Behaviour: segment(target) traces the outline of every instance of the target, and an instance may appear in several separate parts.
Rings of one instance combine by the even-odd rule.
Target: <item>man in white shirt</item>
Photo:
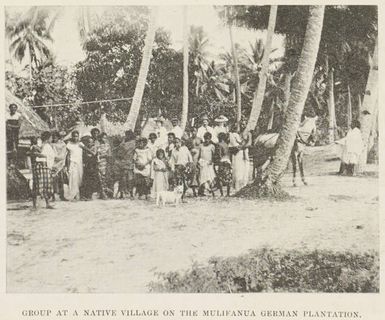
[[[175,138],[174,142],[175,146],[171,153],[170,162],[171,169],[173,173],[173,179],[172,184],[174,187],[179,185],[183,185],[184,189],[182,199],[187,188],[186,181],[187,177],[186,168],[187,164],[193,162],[192,156],[190,152],[187,147],[181,144],[181,140],[179,138]]]
[[[201,139],[203,142],[204,138],[204,134],[207,132],[211,133],[212,137],[212,141],[213,143],[217,143],[218,141],[217,136],[216,136],[213,128],[208,125],[209,124],[209,120],[206,114],[202,118],[202,126],[198,128],[197,137]]]
[[[173,118],[171,121],[173,128],[169,131],[172,132],[173,132],[176,138],[181,139],[183,135],[183,131],[181,127],[179,125],[179,120],[177,118]]]
[[[163,122],[164,122],[163,118],[160,117],[155,120],[156,124],[156,127],[155,132],[157,136],[157,143],[159,147],[164,149],[167,145],[167,131],[165,127],[163,127]]]

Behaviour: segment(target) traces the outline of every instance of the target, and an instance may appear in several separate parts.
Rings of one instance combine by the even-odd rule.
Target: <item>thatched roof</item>
[[[13,95],[10,91],[6,89],[5,91],[6,107],[6,112],[8,112],[8,107],[12,102],[18,106],[18,111],[22,116],[21,126],[20,129],[19,136],[21,139],[25,138],[29,138],[33,136],[39,136],[42,132],[50,130],[48,124],[42,120],[38,114],[30,107],[24,105],[22,100]]]

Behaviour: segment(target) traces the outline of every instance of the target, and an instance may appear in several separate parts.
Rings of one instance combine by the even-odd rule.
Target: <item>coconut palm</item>
[[[139,113],[146,82],[146,80],[152,54],[152,49],[156,31],[156,21],[158,10],[155,6],[151,8],[151,15],[148,27],[148,29],[143,50],[143,55],[138,77],[137,83],[131,105],[130,110],[125,123],[125,127],[128,129],[134,130]]]
[[[230,80],[227,76],[227,71],[224,65],[216,64],[213,60],[208,65],[207,70],[201,73],[200,82],[201,84],[198,90],[198,94],[209,94],[213,95],[218,99],[224,101],[230,92],[230,83],[229,85]]]
[[[310,6],[309,11],[309,16],[301,54],[298,64],[298,68],[293,81],[292,91],[287,109],[285,118],[277,143],[277,148],[273,159],[266,171],[266,179],[264,185],[270,191],[276,191],[276,187],[279,182],[281,177],[286,169],[287,165],[299,125],[306,98],[308,94],[316,62],[319,46],[323,23],[324,11],[324,6]]]
[[[32,80],[32,68],[37,66],[46,59],[51,58],[52,53],[49,47],[49,42],[52,42],[51,33],[55,20],[55,18],[49,22],[49,11],[46,9],[42,9],[38,7],[31,7],[20,19],[12,24],[9,24],[6,28],[6,34],[10,41],[10,51],[15,59],[21,63],[28,55],[28,60],[30,76]]]
[[[183,6],[183,35],[184,39],[183,52],[183,103],[182,107],[181,126],[182,130],[184,130],[186,126],[188,113],[188,87],[189,79],[188,74],[189,52],[189,46],[187,16],[187,6]]]
[[[246,126],[245,131],[248,132],[255,129],[261,110],[264,98],[267,78],[267,74],[269,65],[269,56],[270,54],[275,25],[277,10],[277,5],[272,5],[270,9],[270,13],[268,27],[267,31],[265,52],[263,56],[262,63],[257,91],[255,92],[252,104],[252,107],[247,125]]]

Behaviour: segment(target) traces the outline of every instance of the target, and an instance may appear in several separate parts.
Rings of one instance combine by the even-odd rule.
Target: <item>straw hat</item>
[[[221,115],[215,119],[215,122],[220,123],[224,122],[228,122],[228,118],[223,115]]]
[[[201,119],[202,120],[209,120],[208,116],[207,115],[203,115]]]

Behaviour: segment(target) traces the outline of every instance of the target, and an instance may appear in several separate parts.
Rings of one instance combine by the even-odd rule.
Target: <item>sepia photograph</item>
[[[380,293],[380,281],[378,7],[374,5],[206,5],[47,6],[4,6],[5,123],[6,181],[6,294],[141,293],[229,293]]]

